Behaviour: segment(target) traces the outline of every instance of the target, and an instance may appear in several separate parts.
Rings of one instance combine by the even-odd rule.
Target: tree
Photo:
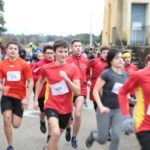
[[[4,10],[4,4],[3,0],[0,0],[0,35],[7,30],[6,29],[4,26],[4,24],[7,22],[5,22],[3,14]]]

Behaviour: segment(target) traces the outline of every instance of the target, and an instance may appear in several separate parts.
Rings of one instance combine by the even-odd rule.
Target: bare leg
[[[12,145],[13,141],[12,134],[12,124],[11,126],[12,122],[12,111],[11,110],[7,110],[3,112],[3,116],[4,128],[5,135],[8,143],[8,145]]]
[[[81,116],[83,105],[85,99],[84,96],[79,96],[78,98],[77,96],[75,110],[74,109],[74,114],[73,129],[73,137],[76,137],[79,131],[79,130],[81,123]]]
[[[51,134],[50,141],[49,139],[48,146],[48,150],[58,150],[58,143],[60,138],[61,132],[59,127],[58,118],[54,117],[50,117],[48,121],[49,125],[50,123]]]

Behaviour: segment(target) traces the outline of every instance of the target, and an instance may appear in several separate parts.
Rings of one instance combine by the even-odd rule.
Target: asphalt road
[[[35,112],[32,108],[32,102],[31,100],[28,110],[25,111],[21,127],[20,128],[16,130],[16,129],[13,130],[13,134],[14,144],[15,150],[42,150],[46,143],[46,134],[42,134],[39,129],[39,123],[38,112]],[[80,131],[78,137],[79,146],[78,150],[86,150],[85,144],[85,140],[89,134],[89,133],[92,129],[96,129],[96,120],[95,113],[92,107],[93,107],[90,101],[88,101],[88,107],[84,107],[83,109],[82,118],[82,123]],[[130,135],[131,136],[122,135],[120,145],[120,149],[118,150],[140,150],[139,146],[134,134]],[[7,146],[7,144],[3,129],[2,115],[0,113],[0,129],[1,127],[0,134],[0,150],[5,150]],[[71,146],[71,144],[66,142],[63,134],[60,141],[59,146],[59,150],[74,150]],[[108,142],[104,145],[99,145],[96,141],[90,149],[91,150],[108,150],[108,149],[110,142]]]

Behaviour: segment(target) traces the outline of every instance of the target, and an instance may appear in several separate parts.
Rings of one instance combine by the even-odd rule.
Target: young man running
[[[14,150],[13,145],[13,138],[12,127],[16,128],[20,127],[22,119],[23,114],[23,110],[27,107],[28,103],[28,100],[33,88],[33,85],[32,72],[29,65],[22,59],[19,56],[19,51],[18,44],[13,42],[7,44],[7,52],[8,58],[4,59],[0,64],[0,89],[2,92],[1,106],[2,116],[3,114],[4,130],[5,134],[8,144],[8,146],[6,150]],[[27,81],[27,86],[26,84]]]
[[[92,100],[93,102],[95,111],[96,111],[97,105],[95,101],[94,102],[93,92],[94,87],[97,80],[99,76],[108,64],[107,63],[107,55],[109,51],[109,47],[105,46],[102,46],[100,49],[100,56],[97,57],[91,60],[90,61],[90,72],[91,70],[90,78],[91,82],[90,91],[90,100]]]
[[[73,119],[74,119],[73,124],[73,132],[71,140],[71,143],[73,148],[77,148],[78,146],[77,140],[76,138],[80,128],[81,122],[81,115],[83,106],[87,93],[87,79],[89,63],[88,59],[83,53],[82,55],[83,49],[82,44],[80,40],[76,40],[76,39],[72,41],[71,44],[72,55],[68,58],[68,62],[71,63],[75,64],[79,69],[80,73],[80,80],[81,92],[79,96],[75,96],[74,99],[75,107]],[[68,130],[67,128],[68,136],[69,134]]]
[[[139,70],[138,69],[137,66],[136,66],[131,62],[132,56],[131,58],[131,53],[128,51],[124,51],[123,54],[124,63],[125,63],[124,67],[124,71],[126,71],[130,77],[135,71]],[[136,102],[136,94],[134,88],[131,92],[130,90],[130,96],[129,100],[130,104],[129,102],[130,109],[130,113],[133,114],[133,109]]]
[[[46,45],[45,47],[44,45],[43,52],[44,59],[43,59],[36,63],[35,64],[32,70],[33,74],[34,83],[36,84],[37,81],[40,75],[41,70],[42,66],[44,66],[48,64],[53,62],[54,60],[54,51],[52,46],[50,45]],[[43,86],[38,98],[38,102],[40,110],[40,129],[42,133],[46,133],[47,129],[46,130],[45,117],[44,107],[45,93],[45,85]]]
[[[46,117],[47,115],[48,123],[50,124],[51,136],[48,143],[48,150],[58,150],[58,144],[60,137],[62,133],[66,127],[70,119],[73,108],[72,100],[73,94],[78,95],[80,94],[80,84],[79,79],[80,77],[78,68],[73,64],[67,62],[67,61],[69,46],[67,42],[63,40],[57,40],[59,41],[55,41],[53,47],[55,54],[56,61],[55,62],[43,67],[41,71],[41,74],[37,82],[36,89],[35,98],[36,104],[37,102],[38,96],[41,89],[41,85],[43,84],[43,80],[47,81],[46,82],[46,91],[45,102],[44,106]]]

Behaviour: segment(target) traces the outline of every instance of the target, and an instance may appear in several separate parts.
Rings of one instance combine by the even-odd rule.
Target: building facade
[[[118,44],[120,46],[125,45],[129,46],[142,45],[150,45],[150,0],[105,0],[104,19],[103,25],[102,40],[102,44],[105,45],[110,45],[114,46]]]

